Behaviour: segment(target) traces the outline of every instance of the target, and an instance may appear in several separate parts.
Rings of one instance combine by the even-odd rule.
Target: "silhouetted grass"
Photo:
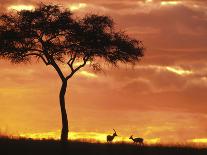
[[[65,145],[61,145],[59,141],[53,140],[42,140],[22,139],[18,139],[0,138],[0,155],[60,155],[58,154],[65,155],[120,155],[174,155],[207,155],[207,148],[196,148],[184,146],[148,146],[140,147],[132,144],[120,143],[105,144],[101,143],[94,143],[74,141],[70,141]]]

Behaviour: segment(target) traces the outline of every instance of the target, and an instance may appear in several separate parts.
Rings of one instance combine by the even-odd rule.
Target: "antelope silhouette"
[[[114,131],[113,135],[107,135],[107,142],[112,142],[115,136],[118,136],[115,130],[116,129],[113,129]]]
[[[131,139],[135,142],[133,143],[137,143],[135,144],[139,143],[139,145],[144,145],[143,141],[145,140],[142,138],[133,138],[133,135],[131,135],[129,139]]]

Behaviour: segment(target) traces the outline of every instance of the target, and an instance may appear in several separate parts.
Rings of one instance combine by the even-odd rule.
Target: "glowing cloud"
[[[85,3],[72,3],[74,4],[70,4],[69,7],[70,10],[73,11],[79,10],[87,7],[87,4]]]
[[[166,67],[167,70],[171,72],[175,73],[179,75],[189,75],[193,73],[192,71],[186,70],[176,67]]]
[[[80,74],[89,78],[96,78],[97,76],[98,75],[85,71],[81,71]]]
[[[144,69],[152,69],[159,72],[166,71],[171,72],[175,74],[183,76],[185,75],[189,75],[193,74],[193,71],[184,69],[178,66],[167,66],[151,65],[148,65],[144,66],[137,66],[137,68]]]
[[[83,62],[78,62],[74,63],[74,66],[77,67],[83,64]],[[90,63],[91,62],[86,62],[86,65],[89,65]]]
[[[207,138],[199,138],[197,139],[193,139],[188,142],[199,143],[207,143]]]
[[[7,8],[9,10],[14,10],[18,11],[25,10],[33,10],[34,8],[34,6],[32,5],[12,5]]]
[[[153,2],[153,0],[147,0],[144,2],[148,3]]]
[[[181,3],[181,1],[163,1],[159,3],[163,6],[173,5],[177,5]]]

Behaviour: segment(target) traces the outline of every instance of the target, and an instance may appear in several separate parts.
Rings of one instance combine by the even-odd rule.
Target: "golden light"
[[[69,135],[69,140],[87,141],[88,142],[96,142],[107,143],[106,138],[108,134],[107,133],[89,132],[70,132]],[[20,134],[20,137],[23,138],[41,139],[53,139],[57,140],[60,139],[60,131],[51,131],[53,132],[37,133],[28,133]],[[118,136],[114,138],[113,142],[118,142],[133,143],[133,141],[127,137]],[[160,138],[153,138],[151,139],[145,139],[145,143],[150,144],[156,144],[160,142]]]
[[[167,66],[151,65],[147,65],[145,66],[136,66],[136,68],[145,69],[152,69],[159,72],[166,71],[179,75],[183,76],[188,75],[190,75],[194,73],[193,71],[184,69],[178,66]]]
[[[161,6],[175,5],[177,5],[181,3],[181,1],[163,1],[159,3],[161,4]]]
[[[98,76],[96,74],[88,72],[89,71],[80,71],[80,74],[89,78],[96,78]]]
[[[149,139],[146,141],[150,144],[155,144],[160,143],[160,138],[151,138],[153,139]]]
[[[166,67],[167,70],[176,74],[181,75],[189,75],[193,73],[192,71],[181,69],[183,68],[173,67]]]
[[[70,132],[69,135],[69,140],[78,140],[82,141],[97,142],[97,141],[100,142],[106,142],[106,138],[107,134],[103,133],[89,132]],[[54,132],[56,131],[52,132],[38,133],[30,133],[20,134],[20,137],[23,138],[42,139],[53,139],[58,140],[60,135],[60,131],[58,131]]]
[[[196,138],[198,139],[193,139],[188,142],[199,143],[207,143],[207,138]]]
[[[76,62],[75,64],[74,62],[74,67],[77,67],[83,64],[83,62]],[[91,62],[86,62],[86,65],[89,65],[90,63]]]
[[[33,10],[34,8],[34,6],[32,5],[12,5],[7,8],[9,10],[14,10],[18,11],[25,10]]]
[[[153,0],[147,0],[144,2],[148,3],[153,2]]]
[[[70,10],[73,11],[79,10],[87,7],[87,4],[85,3],[72,3],[74,4],[70,4],[69,7]]]
[[[59,137],[58,133],[60,132],[48,132],[46,133],[28,133],[20,134],[21,139],[22,138],[26,138],[39,139],[58,139]]]

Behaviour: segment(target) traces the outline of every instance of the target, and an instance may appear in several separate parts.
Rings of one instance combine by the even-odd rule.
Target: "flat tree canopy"
[[[0,15],[0,58],[7,59],[14,63],[31,62],[35,58],[42,61],[47,65],[53,66],[57,72],[62,82],[60,93],[60,103],[62,115],[62,122],[63,126],[62,129],[61,140],[67,140],[68,126],[67,114],[65,108],[65,100],[64,98],[67,86],[67,81],[81,68],[85,66],[89,61],[94,69],[100,68],[100,64],[97,58],[110,64],[117,65],[119,62],[124,63],[131,63],[133,64],[140,60],[143,55],[144,48],[140,40],[132,39],[123,32],[114,30],[114,21],[109,16],[91,14],[79,19],[73,16],[73,14],[68,10],[56,5],[48,5],[42,4],[34,10],[26,11],[26,10],[13,13],[9,13]],[[69,70],[69,74],[64,75],[60,66],[60,64],[65,64]],[[79,65],[77,67],[77,61]]]

